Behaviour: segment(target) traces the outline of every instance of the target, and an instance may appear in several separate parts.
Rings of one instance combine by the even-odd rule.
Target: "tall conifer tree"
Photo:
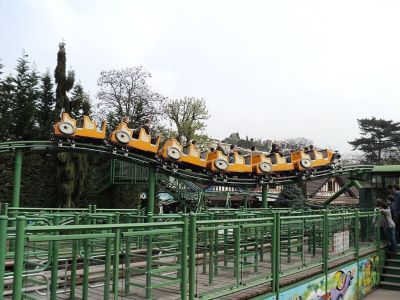
[[[73,71],[66,73],[66,58],[65,43],[63,42],[59,44],[59,50],[57,56],[57,65],[55,70],[56,94],[56,114],[59,114],[64,111],[70,113],[70,101],[67,94],[73,87],[75,77]],[[57,176],[59,206],[73,207],[72,195],[75,189],[75,164],[72,155],[68,153],[58,153]]]
[[[12,126],[11,133],[15,139],[35,139],[37,132],[37,125],[35,121],[37,100],[39,96],[39,90],[38,86],[39,80],[36,70],[30,68],[28,60],[26,58],[27,55],[23,54],[23,56],[18,59],[18,63],[16,69],[16,74],[8,80],[8,83],[12,85],[9,88],[9,95],[12,100],[11,104],[13,118],[11,125]]]
[[[51,137],[52,127],[54,123],[55,115],[55,111],[54,113],[55,108],[56,100],[54,96],[54,85],[53,85],[50,73],[48,71],[41,77],[41,88],[39,100],[38,105],[38,111],[37,115],[39,127],[40,134],[40,138],[44,138],[45,139]]]

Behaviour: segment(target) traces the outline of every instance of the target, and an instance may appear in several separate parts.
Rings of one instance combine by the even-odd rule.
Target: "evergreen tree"
[[[38,111],[37,115],[40,134],[40,138],[46,139],[50,137],[53,130],[53,126],[55,118],[54,112],[55,108],[56,100],[54,96],[53,85],[50,73],[48,72],[42,76],[41,81],[41,88],[39,100],[38,105]]]
[[[63,42],[59,44],[59,50],[57,56],[57,65],[55,71],[55,83],[57,84],[56,91],[56,100],[57,98],[56,111],[57,115],[60,115],[61,111],[64,111],[68,113],[71,111],[69,96],[66,94],[73,88],[75,79],[75,74],[72,70],[66,73],[66,58],[65,43]]]
[[[57,170],[58,196],[59,201],[58,206],[72,207],[73,203],[72,196],[75,190],[76,168],[73,155],[69,153],[59,153],[58,156]],[[56,113],[59,114],[63,111],[70,113],[71,112],[70,101],[67,92],[71,90],[73,86],[75,77],[74,73],[70,71],[67,77],[66,70],[66,58],[65,43],[59,43],[59,50],[57,56],[57,65],[55,71],[55,81],[57,85],[56,90]]]
[[[4,79],[0,78],[0,141],[8,139],[10,135],[11,131],[11,121],[12,121],[11,117],[12,107],[11,109],[12,103],[12,87],[11,77]],[[3,66],[0,62],[0,75],[2,74],[2,70]]]
[[[91,107],[90,103],[89,96],[84,90],[80,82],[74,86],[74,87],[71,94],[70,104],[71,110],[71,115],[76,118],[80,118],[84,115],[88,115],[88,117],[91,113]]]
[[[297,185],[291,184],[293,185],[288,185],[284,186],[275,203],[274,204],[275,207],[280,207],[297,208],[295,209],[303,208],[306,200],[303,194],[303,191]]]
[[[400,159],[399,149],[400,145],[400,123],[391,120],[377,119],[374,117],[370,119],[366,118],[357,120],[361,133],[361,137],[349,142],[353,147],[354,150],[361,150],[364,154],[367,162],[375,164],[392,163],[398,163]]]
[[[23,57],[18,59],[15,76],[9,77],[7,81],[8,87],[8,95],[11,101],[12,117],[11,124],[11,138],[24,139],[33,139],[36,137],[37,129],[37,125],[35,121],[37,100],[39,96],[39,91],[38,87],[39,79],[36,70],[30,68],[28,61],[23,54]]]

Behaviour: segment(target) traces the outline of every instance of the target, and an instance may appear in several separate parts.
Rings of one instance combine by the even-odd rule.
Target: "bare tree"
[[[307,138],[301,137],[297,137],[295,138],[288,138],[282,141],[286,144],[286,147],[288,149],[294,149],[292,150],[303,149],[307,146],[307,147],[313,144],[313,141]]]
[[[122,117],[127,116],[134,127],[142,126],[146,119],[150,119],[155,124],[160,114],[162,102],[165,98],[161,95],[152,91],[147,82],[152,75],[141,66],[138,67],[125,68],[120,70],[111,70],[101,72],[98,82],[101,91],[98,94],[99,104],[97,108],[100,116],[109,120],[112,127]]]
[[[206,126],[204,122],[206,120],[210,117],[209,113],[206,107],[205,100],[192,97],[186,97],[183,99],[178,99],[168,102],[165,109],[166,115],[169,119],[171,123],[175,125],[177,133],[177,139],[181,142],[188,142],[196,137],[196,133],[200,132],[205,129]]]

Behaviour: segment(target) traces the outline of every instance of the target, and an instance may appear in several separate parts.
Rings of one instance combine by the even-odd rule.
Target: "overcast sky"
[[[94,98],[97,91],[97,77],[102,70],[142,65],[153,74],[151,82],[153,89],[171,98],[187,96],[204,97],[211,115],[206,132],[216,138],[224,138],[232,132],[264,139],[278,139],[301,136],[308,137],[321,146],[330,146],[347,153],[352,148],[346,142],[359,135],[356,119],[373,116],[400,121],[399,101],[400,97],[400,1],[321,1],[231,1],[61,1],[57,0],[41,1],[0,0],[0,58],[9,72],[24,49],[40,71],[54,70],[59,41],[66,40],[67,65],[74,69],[78,78]]]

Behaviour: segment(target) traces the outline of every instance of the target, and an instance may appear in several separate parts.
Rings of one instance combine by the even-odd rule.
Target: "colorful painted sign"
[[[279,293],[279,299],[290,300],[318,300],[323,299],[323,295],[325,294],[325,276],[323,276],[318,278],[287,290]]]
[[[378,269],[379,265],[379,256],[374,255],[359,261],[359,275],[358,282],[360,297],[363,297],[373,290],[372,289],[378,285],[379,271]]]
[[[356,300],[357,298],[356,292],[357,276],[357,264],[355,263],[351,265],[340,269],[334,272],[328,274],[328,278],[327,293],[326,298],[333,300]]]
[[[285,300],[357,300],[357,284],[359,289],[360,299],[372,291],[372,289],[378,285],[379,272],[378,268],[379,264],[379,257],[375,255],[360,260],[358,264],[355,263],[328,274],[327,279],[327,292],[325,292],[325,275],[283,291],[279,293],[279,300]],[[277,300],[273,294],[263,299],[266,300]]]

